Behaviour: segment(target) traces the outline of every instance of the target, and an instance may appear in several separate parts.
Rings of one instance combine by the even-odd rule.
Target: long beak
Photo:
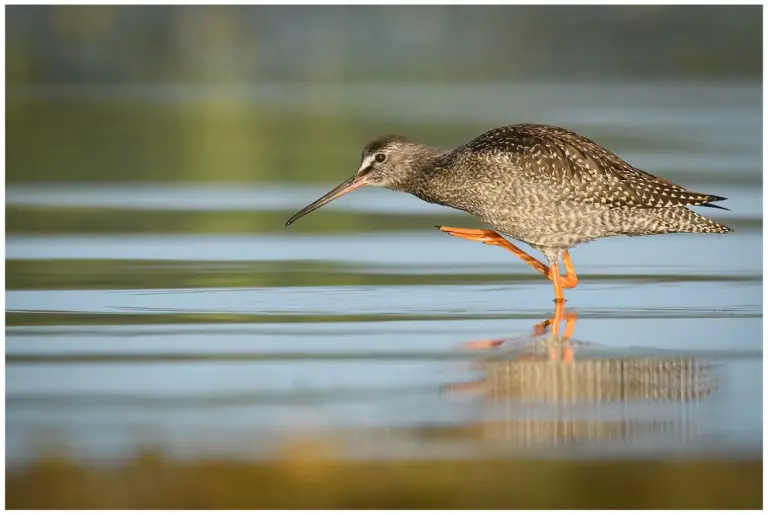
[[[360,187],[364,186],[363,178],[356,175],[342,183],[314,202],[304,208],[289,219],[285,226],[287,227],[300,218],[307,214],[340,197]]]

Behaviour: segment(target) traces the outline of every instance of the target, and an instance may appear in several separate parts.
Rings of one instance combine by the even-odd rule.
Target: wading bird
[[[549,125],[519,124],[494,129],[453,150],[438,149],[395,135],[381,137],[366,145],[356,174],[290,218],[285,226],[333,200],[362,186],[370,185],[410,193],[427,202],[459,209],[475,216],[494,230],[468,229],[440,226],[440,230],[454,236],[501,247],[513,253],[553,282],[556,301],[564,301],[562,288],[574,288],[579,283],[568,250],[578,244],[604,237],[621,235],[636,236],[670,233],[726,233],[732,230],[690,210],[689,205],[726,209],[711,203],[726,199],[719,196],[689,191],[669,181],[638,169],[592,141],[569,130]],[[543,254],[549,262],[547,266],[511,243],[498,233],[526,243]],[[560,277],[559,260],[564,262],[566,275]]]

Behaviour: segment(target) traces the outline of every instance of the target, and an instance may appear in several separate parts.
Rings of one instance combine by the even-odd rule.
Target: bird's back
[[[700,205],[724,199],[713,195],[688,191],[678,185],[634,167],[613,153],[590,140],[569,130],[549,125],[517,124],[488,131],[457,150],[461,153],[478,157],[495,162],[523,180],[540,185],[542,190],[551,190],[552,200],[567,198],[587,203],[598,203],[613,207],[636,207],[659,208]]]

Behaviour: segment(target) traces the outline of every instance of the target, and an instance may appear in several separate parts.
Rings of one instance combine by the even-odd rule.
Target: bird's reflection
[[[479,435],[516,443],[522,447],[622,441],[625,446],[629,441],[640,442],[645,437],[652,446],[661,436],[673,438],[676,445],[690,441],[696,435],[695,424],[698,400],[714,391],[716,384],[712,362],[700,358],[646,349],[623,352],[608,345],[579,341],[572,338],[578,319],[577,314],[557,303],[552,317],[535,325],[531,334],[523,338],[478,340],[463,344],[472,349],[497,349],[491,357],[485,356],[476,363],[481,379],[448,385],[448,391],[477,393],[482,410]]]

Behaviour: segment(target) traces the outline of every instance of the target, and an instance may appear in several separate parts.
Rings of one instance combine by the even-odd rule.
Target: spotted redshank
[[[513,253],[553,282],[556,302],[564,301],[563,288],[574,288],[579,282],[569,254],[570,247],[595,239],[620,235],[637,236],[670,233],[728,233],[731,229],[690,210],[690,205],[726,209],[711,203],[726,199],[719,196],[689,191],[669,181],[633,167],[613,153],[586,138],[566,129],[547,125],[519,124],[494,129],[453,150],[435,148],[398,136],[385,136],[366,145],[356,174],[290,218],[285,226],[333,200],[362,186],[371,185],[412,194],[425,201],[458,209],[475,216],[492,229],[467,229],[443,226],[438,229],[453,236],[501,247]],[[526,243],[546,257],[548,266],[516,246],[500,234]],[[559,263],[562,259],[566,276],[560,276]]]

